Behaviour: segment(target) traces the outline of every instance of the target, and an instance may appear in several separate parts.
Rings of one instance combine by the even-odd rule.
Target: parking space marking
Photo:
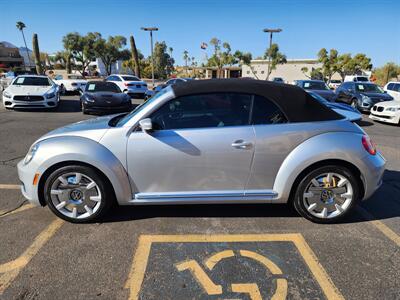
[[[16,190],[20,190],[21,186],[22,185],[6,184],[0,184],[0,189]]]
[[[16,259],[7,263],[0,265],[0,273],[3,273],[0,276],[0,297],[18,275],[20,272],[31,260],[53,235],[54,235],[64,222],[64,221],[60,219],[56,219],[36,237],[32,244],[24,252],[23,254]]]
[[[35,205],[31,204],[26,204],[14,210],[12,210],[7,213],[8,210],[0,210],[0,218],[7,216],[9,216],[13,214],[21,212],[32,208],[36,207]]]
[[[137,248],[134,255],[131,269],[124,288],[130,289],[129,299],[139,299],[139,295],[144,278],[150,254],[152,243],[214,243],[245,242],[292,242],[299,252],[308,268],[315,279],[328,299],[344,299],[325,270],[319,262],[316,256],[301,234],[297,233],[289,233],[285,234],[269,234],[217,235],[140,235]],[[277,290],[273,299],[281,299],[286,297],[287,289],[287,281],[284,279],[277,281]],[[231,252],[219,252],[216,257],[212,256],[205,261],[208,262],[207,267],[212,269],[218,259],[220,260],[225,256],[230,256]],[[252,294],[255,298],[257,293],[253,285],[246,284],[233,287],[237,290],[241,290]],[[189,268],[196,269],[197,275],[197,279],[204,280],[202,272],[192,263],[189,266],[186,261],[183,268]],[[264,256],[258,257],[256,254],[257,259],[269,264],[269,259],[267,263]],[[247,252],[241,252],[245,255],[255,256],[254,255]],[[275,271],[279,273],[280,269],[276,267]],[[214,291],[219,293],[219,288]]]
[[[396,245],[400,247],[400,236],[397,234],[395,232],[382,222],[378,220],[373,220],[376,218],[366,210],[360,206],[359,207],[358,205],[357,210],[362,216],[368,220],[369,220],[369,223],[373,225],[380,231],[388,238],[393,241]]]

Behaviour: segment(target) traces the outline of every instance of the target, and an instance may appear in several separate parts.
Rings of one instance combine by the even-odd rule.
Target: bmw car
[[[109,114],[121,112],[127,112],[131,111],[132,107],[131,97],[127,93],[122,93],[118,86],[114,82],[95,81],[91,81],[87,83],[87,84],[80,98],[81,105],[83,114],[87,114],[91,113],[96,114]]]
[[[357,125],[319,102],[301,88],[290,85],[256,80],[221,79],[193,81],[167,87],[130,113],[101,117],[80,122],[57,129],[39,138],[30,148],[25,158],[17,164],[22,194],[33,204],[48,207],[59,217],[71,222],[93,222],[108,212],[113,204],[126,205],[188,204],[243,203],[260,203],[264,204],[285,203],[293,205],[300,215],[314,222],[327,223],[337,222],[350,213],[361,200],[369,198],[381,184],[386,161],[366,133]]]

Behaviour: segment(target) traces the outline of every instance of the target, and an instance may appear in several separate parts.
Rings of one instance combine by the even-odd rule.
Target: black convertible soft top
[[[211,93],[218,93],[225,92],[251,94],[262,96],[274,102],[282,111],[287,117],[289,122],[309,122],[316,121],[337,120],[345,118],[319,102],[301,88],[297,86],[260,80],[242,78],[240,79],[224,79],[194,80],[177,84],[172,87],[174,92],[177,97],[189,95]]]

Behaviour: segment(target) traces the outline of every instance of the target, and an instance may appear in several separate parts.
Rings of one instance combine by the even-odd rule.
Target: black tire
[[[79,165],[71,165],[59,168],[52,172],[47,178],[44,185],[44,198],[47,204],[53,213],[59,217],[69,222],[74,223],[84,223],[96,221],[98,220],[108,212],[115,202],[115,197],[113,191],[110,187],[110,185],[106,178],[96,170],[90,167]],[[82,219],[74,218],[69,217],[60,212],[55,206],[52,201],[51,196],[51,187],[53,184],[62,174],[78,172],[84,175],[89,177],[94,180],[101,193],[101,201],[97,211],[88,217]]]
[[[357,109],[358,109],[358,102],[357,98],[353,98],[350,103],[351,106]]]
[[[316,223],[323,223],[327,224],[332,223],[336,223],[346,217],[356,205],[360,199],[360,189],[359,182],[354,174],[347,168],[343,166],[339,165],[329,165],[314,169],[303,176],[300,180],[296,188],[292,201],[295,209],[300,215],[309,220]],[[346,210],[339,215],[331,218],[320,218],[315,216],[308,211],[304,204],[303,199],[303,195],[307,187],[310,183],[312,179],[326,173],[336,173],[341,175],[345,177],[350,183],[352,187],[353,191],[353,197],[349,205]]]

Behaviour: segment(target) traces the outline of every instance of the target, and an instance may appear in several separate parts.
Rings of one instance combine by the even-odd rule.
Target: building
[[[19,50],[16,46],[10,43],[3,41],[4,42],[0,42],[0,68],[5,68],[20,67],[24,65],[24,60],[22,56],[20,55]]]
[[[188,66],[187,68],[184,66],[176,66],[174,70],[178,73],[179,77],[192,77],[208,79],[215,78],[237,78],[242,77],[242,67],[236,66],[226,66],[219,70],[217,67],[198,67]],[[218,77],[218,72],[220,73]]]
[[[269,78],[271,80],[275,77],[281,77],[287,83],[292,83],[294,80],[309,79],[309,77],[307,77],[313,69],[321,68],[322,64],[316,59],[287,59],[287,63],[281,65],[277,65],[276,69],[272,71],[272,72]],[[242,76],[264,80],[266,79],[268,70],[268,60],[252,60],[249,67],[248,65],[242,65]],[[331,79],[341,79],[337,73]],[[308,68],[308,72],[304,72],[304,68]]]
[[[23,57],[24,63],[26,67],[35,68],[35,62],[33,56],[33,51],[28,48],[22,47],[21,46],[18,50],[21,57]]]

